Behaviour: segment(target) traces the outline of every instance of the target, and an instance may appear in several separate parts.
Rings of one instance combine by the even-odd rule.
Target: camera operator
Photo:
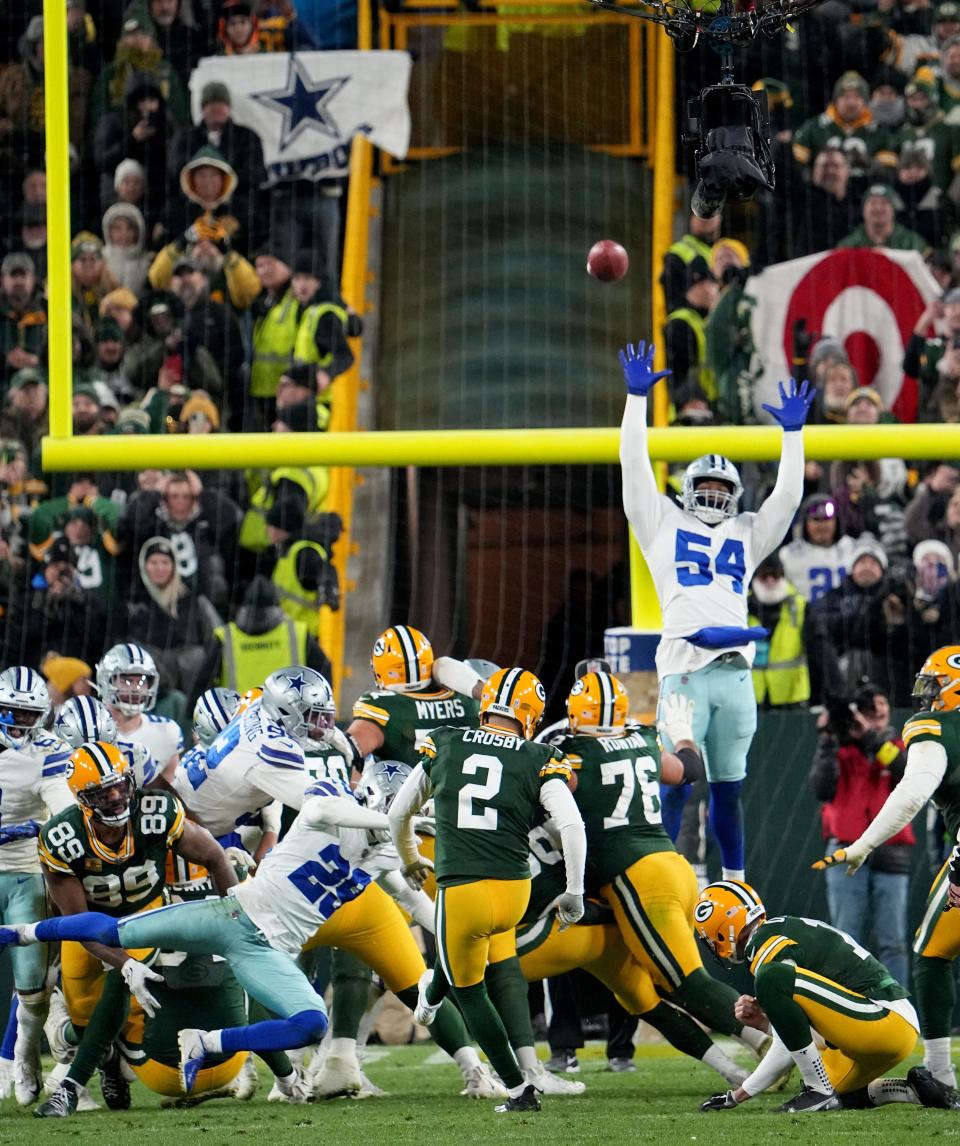
[[[902,777],[906,761],[903,744],[891,726],[889,700],[875,684],[864,684],[852,702],[833,703],[818,717],[818,748],[808,777],[814,794],[821,802],[822,829],[828,850],[843,847],[860,837]],[[842,865],[826,871],[826,888],[831,923],[871,949],[902,985],[908,982],[907,901],[915,835],[909,825],[873,853],[867,862],[851,877]]]
[[[954,287],[942,298],[930,302],[918,318],[904,354],[903,367],[905,373],[919,380],[921,394],[918,421],[943,421],[940,404],[945,396],[955,394],[960,375],[960,288]]]

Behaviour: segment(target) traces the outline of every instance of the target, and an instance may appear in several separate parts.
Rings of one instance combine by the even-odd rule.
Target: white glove
[[[569,892],[564,892],[556,901],[557,914],[562,928],[575,924],[584,916],[584,908],[583,895]]]
[[[228,861],[232,866],[241,868],[249,872],[255,871],[257,866],[253,856],[248,853],[243,847],[235,846],[230,846],[225,849],[225,854]]]
[[[659,735],[667,738],[674,745],[683,740],[693,741],[692,723],[694,710],[694,699],[675,693],[663,698],[659,707],[657,727]]]
[[[147,1016],[152,1018],[160,1008],[160,1004],[147,987],[147,982],[163,982],[163,976],[136,959],[131,958],[120,967],[121,974],[131,993],[140,1005]]]
[[[416,891],[420,890],[434,870],[433,862],[418,853],[417,859],[404,866],[402,873],[411,888]]]

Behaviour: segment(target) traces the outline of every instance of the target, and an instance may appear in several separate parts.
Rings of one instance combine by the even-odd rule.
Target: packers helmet
[[[46,684],[40,674],[27,666],[13,666],[0,673],[0,745],[17,750],[29,747],[38,733],[43,730],[50,713],[50,700]]]
[[[621,682],[609,672],[599,671],[588,673],[576,680],[568,696],[566,705],[568,722],[572,732],[596,736],[615,736],[623,732],[625,728],[629,704],[627,693]]]
[[[421,631],[410,626],[396,625],[387,629],[379,635],[374,644],[371,661],[374,678],[379,688],[399,692],[418,690],[431,680],[434,655],[431,643]]]
[[[72,753],[66,767],[67,783],[85,817],[93,817],[106,825],[117,826],[125,824],[130,818],[136,786],[129,761],[117,747],[104,741],[96,741],[81,746]]]
[[[912,696],[921,701],[933,711],[960,709],[960,645],[948,645],[935,650],[926,660],[916,678]]]
[[[744,959],[743,949],[753,929],[766,918],[766,910],[756,891],[745,882],[729,879],[708,884],[700,894],[694,908],[694,930],[717,957],[725,962],[740,963]]]
[[[494,716],[506,717],[519,722],[525,739],[531,739],[543,715],[546,697],[542,683],[532,672],[518,667],[497,670],[485,683],[479,703],[479,715],[482,724],[485,717]]]

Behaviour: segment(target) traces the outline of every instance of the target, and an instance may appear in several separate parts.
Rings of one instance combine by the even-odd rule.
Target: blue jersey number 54
[[[715,558],[711,553],[711,537],[679,529],[676,534],[675,557],[678,583],[683,586],[698,586],[710,584],[717,577],[730,577],[732,591],[742,595],[746,569],[743,543],[736,539],[726,538]]]

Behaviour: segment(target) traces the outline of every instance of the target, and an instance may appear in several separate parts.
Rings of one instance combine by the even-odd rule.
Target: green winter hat
[[[869,85],[861,74],[853,70],[848,70],[839,77],[834,86],[832,93],[832,101],[835,102],[842,93],[849,91],[858,91],[865,100],[869,100],[870,95]]]

